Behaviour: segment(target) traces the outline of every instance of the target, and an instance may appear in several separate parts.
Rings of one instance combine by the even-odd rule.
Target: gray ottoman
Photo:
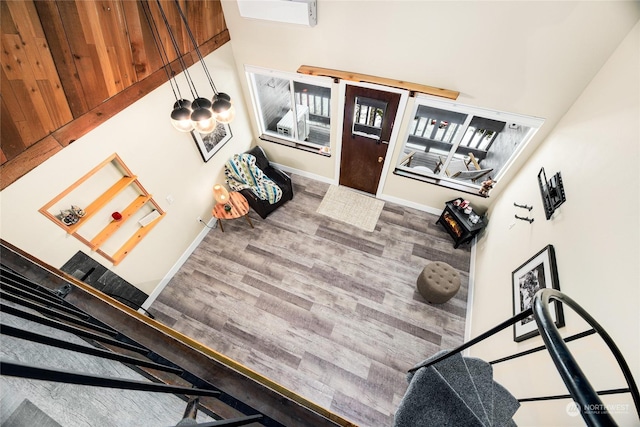
[[[446,302],[454,296],[459,290],[461,283],[459,275],[455,269],[446,263],[438,261],[428,264],[417,278],[417,287],[418,291],[428,302],[440,304]]]

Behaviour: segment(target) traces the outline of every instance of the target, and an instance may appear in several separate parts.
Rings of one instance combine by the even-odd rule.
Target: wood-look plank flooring
[[[470,250],[466,245],[454,250],[451,239],[432,214],[386,202],[374,232],[368,232],[315,213],[329,185],[293,174],[294,198],[264,220],[251,211],[254,230],[242,219],[225,222],[225,232],[213,228],[150,307],[160,321],[241,363],[314,402],[363,427],[392,426],[394,413],[407,387],[405,377],[407,369],[440,350],[462,344],[464,334]],[[463,285],[457,295],[444,305],[430,305],[416,292],[416,278],[426,264],[438,260],[447,262],[459,271]]]

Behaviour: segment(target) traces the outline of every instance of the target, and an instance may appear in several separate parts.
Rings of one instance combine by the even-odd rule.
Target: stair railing
[[[570,394],[519,399],[520,402],[525,402],[573,398],[577,405],[583,419],[588,426],[616,426],[615,422],[598,396],[623,393],[631,393],[637,415],[640,419],[640,394],[627,362],[619,349],[608,333],[604,329],[592,316],[571,298],[557,290],[548,288],[539,290],[533,297],[532,306],[480,335],[443,355],[417,365],[408,371],[414,372],[421,368],[434,365],[490,337],[529,316],[533,316],[545,345],[489,362],[495,364],[521,357],[547,349],[558,371]],[[565,343],[589,336],[596,333],[601,337],[614,356],[624,376],[628,387],[615,389],[595,391]],[[570,307],[593,328],[563,339],[560,334],[552,318],[549,306],[550,300],[555,300]]]
[[[198,398],[190,400],[183,418],[195,419],[197,407],[216,421],[189,425],[204,427],[215,426],[240,426],[256,423],[273,427],[284,427],[280,423],[252,408],[242,402],[223,393],[210,383],[196,376],[96,319],[67,301],[61,295],[1,265],[0,270],[0,308],[3,313],[75,335],[93,345],[83,345],[0,322],[0,335],[24,340],[125,364],[150,381],[100,376],[82,372],[41,367],[0,358],[0,375],[70,384],[146,392],[167,393],[183,396],[213,397],[241,412],[251,414],[233,418],[223,419],[200,402]],[[162,371],[166,379],[174,374],[181,383],[188,382],[187,386],[168,383],[159,378]],[[135,356],[123,354],[118,350],[128,350],[139,354]],[[155,370],[156,375],[149,375],[143,368]]]

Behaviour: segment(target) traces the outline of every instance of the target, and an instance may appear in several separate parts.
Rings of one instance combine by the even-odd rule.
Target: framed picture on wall
[[[204,162],[208,162],[223,145],[232,138],[232,134],[229,124],[217,123],[216,127],[212,133],[208,134],[202,134],[196,131],[192,131],[191,133],[199,150]]]
[[[538,290],[545,288],[552,288],[560,291],[559,285],[556,260],[553,245],[548,245],[535,255],[515,270],[512,274],[513,298],[513,308],[514,316],[531,307],[533,297]],[[514,341],[519,342],[539,334],[535,320],[532,315],[514,324]],[[551,314],[554,322],[557,327],[565,326],[562,306],[557,300],[550,303]]]

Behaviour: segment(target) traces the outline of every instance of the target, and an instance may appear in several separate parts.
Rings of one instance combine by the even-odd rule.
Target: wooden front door
[[[378,186],[397,112],[401,94],[362,87],[347,85],[346,90],[339,183],[342,185],[369,193],[375,194]]]

